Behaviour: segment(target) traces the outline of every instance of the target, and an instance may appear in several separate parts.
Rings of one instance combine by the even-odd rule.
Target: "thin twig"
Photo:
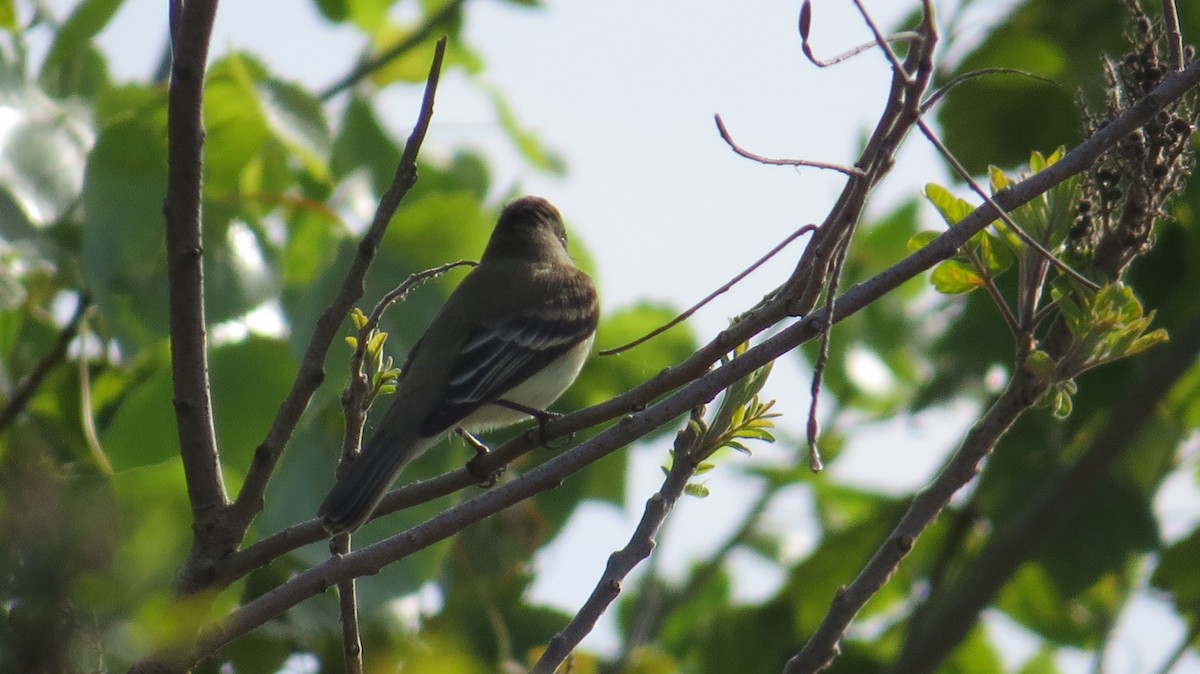
[[[799,33],[802,39],[802,50],[806,58],[818,68],[830,67],[866,51],[878,47],[876,42],[867,42],[828,59],[820,59],[815,56],[808,41],[811,31],[811,4],[809,0],[805,0],[801,8],[798,24]],[[909,31],[892,35],[888,40],[894,42],[911,42],[921,39],[919,34]]]
[[[877,593],[912,548],[918,536],[930,525],[956,492],[976,475],[980,462],[990,453],[998,441],[1021,415],[1034,404],[1047,385],[1038,381],[1024,369],[1018,369],[1008,386],[986,413],[970,430],[951,460],[930,485],[917,494],[904,516],[851,583],[840,589],[833,599],[827,614],[802,650],[787,663],[784,674],[813,674],[826,668],[836,655],[838,644],[850,623],[870,598]]]
[[[599,351],[597,355],[604,356],[616,355],[633,348],[653,338],[689,318],[715,298],[726,292],[781,251],[794,240],[803,235],[816,230],[818,226],[810,224],[802,227],[792,233],[764,255],[729,281],[688,309],[661,326],[642,336],[630,342],[620,346]]]
[[[532,670],[530,674],[553,674],[585,636],[591,632],[599,618],[620,593],[623,581],[634,568],[654,550],[656,536],[663,523],[674,507],[698,467],[692,453],[702,440],[702,433],[697,430],[703,422],[701,407],[692,411],[691,418],[676,437],[672,465],[661,487],[646,503],[642,517],[626,545],[610,556],[604,572],[590,596],[569,623],[549,641],[546,649]]]
[[[447,43],[444,36],[437,44],[417,121],[408,139],[391,184],[382,197],[371,225],[358,245],[358,252],[334,300],[319,318],[302,360],[300,371],[265,439],[258,448],[242,489],[231,509],[233,522],[243,535],[255,515],[262,509],[265,490],[275,466],[305,408],[325,376],[323,366],[326,355],[343,321],[356,301],[362,296],[365,276],[390,221],[402,200],[416,181],[416,158],[432,118],[434,102]]]
[[[17,418],[40,387],[52,369],[65,359],[71,342],[79,332],[80,326],[91,306],[90,296],[84,292],[79,295],[74,313],[67,323],[58,333],[51,348],[17,384],[7,402],[0,410],[0,430],[4,429]]]
[[[909,75],[896,54],[888,45],[889,41],[879,28],[860,0],[852,0],[875,39],[875,46],[879,47],[891,64],[894,72],[899,75],[911,80]],[[924,15],[923,19],[927,24],[932,21],[932,8],[927,1],[924,8]],[[922,35],[921,39],[929,39],[930,35]]]
[[[1177,6],[1175,0],[1162,0],[1163,13],[1165,28],[1165,38],[1167,42],[1169,51],[1169,65],[1172,71],[1182,70],[1184,63],[1184,53],[1183,42],[1180,27]]]
[[[330,85],[317,96],[322,101],[327,101],[353,86],[365,78],[418,46],[436,32],[443,24],[460,10],[467,0],[451,0],[434,14],[426,18],[422,24],[405,38],[379,55],[365,57],[352,71],[336,82]]]
[[[826,319],[822,326],[817,357],[814,363],[810,391],[810,400],[806,425],[806,439],[809,450],[808,456],[809,470],[815,473],[824,469],[818,442],[819,431],[818,408],[824,373],[828,359],[833,317],[841,272],[854,229],[849,227],[833,257],[833,263],[829,273],[825,314]]]
[[[354,577],[339,582],[337,586],[339,597],[339,612],[342,626],[343,648],[343,657],[347,674],[363,674],[362,645],[358,617],[356,583]],[[330,552],[336,557],[348,553],[351,548],[350,534],[343,534],[330,539]]]
[[[85,442],[96,466],[103,475],[111,477],[114,473],[113,467],[100,441],[96,426],[93,409],[89,365],[86,355],[86,338],[87,334],[86,325],[80,334],[84,337],[80,342],[80,356],[78,360],[80,400],[80,423]]]
[[[449,270],[461,266],[476,266],[478,262],[461,260],[412,274],[403,282],[382,297],[357,332],[354,351],[349,364],[350,375],[349,386],[342,392],[341,403],[346,423],[339,470],[346,460],[355,458],[360,450],[363,429],[367,413],[376,395],[363,372],[363,368],[371,335],[378,325],[385,311],[394,303],[402,299],[413,289],[439,276]]]
[[[1062,88],[1061,84],[1052,79],[1016,68],[1000,67],[989,67],[957,75],[933,92],[921,105],[920,109],[922,113],[926,113],[940,101],[945,95],[958,86],[968,81],[996,74],[1014,74]]]
[[[998,215],[1019,239],[1064,274],[1094,292],[1100,289],[1097,284],[1073,269],[1044,247],[1018,225],[1007,211],[997,208]],[[936,135],[923,119],[918,119],[918,127],[922,133],[944,158],[948,161],[958,174],[978,196],[991,206],[996,206],[992,196],[985,191]]]
[[[736,154],[760,163],[768,165],[774,165],[804,167],[809,167],[836,171],[851,176],[863,176],[864,172],[860,168],[831,163],[800,159],[783,159],[769,158],[746,150],[738,145],[732,138],[724,124],[720,115],[716,113],[714,117],[720,136]]]
[[[996,306],[1014,339],[1020,339],[1022,332],[1022,328],[1006,302],[993,277],[988,273],[986,264],[978,258],[974,251],[968,248],[964,251],[967,257],[978,270],[982,270],[979,275],[983,282],[984,287]],[[1029,325],[1024,328],[1031,331],[1033,326]]]
[[[477,266],[479,262],[471,260],[459,260],[411,274],[405,281],[384,295],[373,309],[364,327],[368,332],[376,327],[381,319],[384,312],[394,303],[402,299],[412,290],[434,279],[452,269],[463,266]]]
[[[1104,427],[1089,433],[1091,440],[1073,463],[1054,474],[1027,500],[1024,508],[1008,520],[1009,524],[992,534],[969,566],[950,584],[939,588],[921,611],[925,614],[918,629],[911,632],[907,643],[890,671],[899,674],[909,674],[932,671],[966,636],[978,617],[1020,566],[1062,527],[1089,494],[1103,482],[1113,464],[1134,447],[1164,399],[1200,354],[1200,321],[1193,321],[1181,330],[1173,331],[1171,339],[1149,363],[1142,375],[1124,387],[1126,395],[1112,406],[1122,414],[1109,417]]]

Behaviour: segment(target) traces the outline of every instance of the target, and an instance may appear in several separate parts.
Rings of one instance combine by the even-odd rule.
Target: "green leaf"
[[[994,166],[988,166],[988,172],[992,193],[995,194],[1009,187],[1010,181],[1007,175],[1000,169]]]
[[[376,195],[382,195],[390,183],[401,154],[400,149],[384,127],[371,103],[355,95],[347,104],[339,125],[340,131],[333,143],[331,170],[335,180],[341,180],[360,169],[367,168],[372,179],[371,183]],[[424,183],[424,178],[417,186]]]
[[[0,0],[0,29],[7,30],[14,33],[17,29],[17,18],[13,0]]]
[[[204,160],[206,194],[222,194],[236,191],[243,171],[251,161],[261,153],[270,133],[256,85],[266,74],[263,66],[253,58],[235,52],[213,64],[208,71],[205,84],[204,113],[206,136]]]
[[[315,180],[326,181],[331,177],[328,162],[332,147],[332,139],[322,104],[299,85],[269,78],[256,87],[262,111],[269,129],[278,140],[303,162],[304,166]]]
[[[706,486],[695,483],[690,483],[685,486],[684,493],[697,498],[705,498],[710,495],[710,491]]]
[[[1194,606],[1200,601],[1200,574],[1196,574],[1196,563],[1200,556],[1200,527],[1166,548],[1161,554],[1150,580],[1151,585],[1166,592],[1178,608],[1194,610]]]
[[[297,371],[297,364],[286,343],[278,340],[254,336],[241,342],[220,346],[212,351],[211,361],[214,415],[217,421],[217,437],[227,473],[236,474],[245,470],[252,462],[254,450],[266,435],[279,406],[289,389]],[[236,488],[238,482],[234,481],[230,488]]]
[[[525,160],[537,168],[556,175],[564,175],[566,167],[563,159],[545,147],[535,134],[521,127],[515,114],[506,100],[499,90],[491,88],[489,93],[501,127]]]
[[[983,265],[989,277],[994,278],[1008,269],[1014,262],[1011,250],[997,238],[986,231],[981,231],[971,238],[969,243],[978,259]]]
[[[107,73],[103,58],[89,42],[103,30],[123,4],[123,0],[81,0],[58,31],[43,64],[40,80],[45,88],[57,96],[79,95],[89,99],[107,85]]]
[[[944,294],[960,294],[969,292],[984,285],[984,280],[972,267],[969,263],[954,259],[950,259],[938,264],[931,274],[931,280],[935,289]]]
[[[1058,374],[1057,370],[1057,366],[1052,358],[1046,352],[1039,350],[1034,350],[1028,354],[1022,366],[1033,373],[1041,380],[1045,382],[1052,382],[1057,381]]]
[[[973,211],[974,207],[969,203],[955,196],[942,186],[930,182],[925,188],[925,195],[927,199],[937,210],[948,225],[953,226],[959,222]]]
[[[160,93],[147,105],[147,99],[134,87],[107,93],[105,106],[126,103],[137,111],[103,127],[88,160],[83,189],[83,222],[82,261],[84,274],[112,328],[130,346],[149,343],[166,334],[167,293],[162,205],[165,193],[166,139],[166,119],[165,100]]]

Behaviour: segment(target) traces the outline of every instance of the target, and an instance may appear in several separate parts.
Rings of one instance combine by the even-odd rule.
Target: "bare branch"
[[[970,430],[948,464],[931,484],[918,494],[900,521],[850,585],[838,590],[823,621],[801,651],[788,662],[784,670],[785,674],[812,674],[825,669],[836,655],[839,641],[852,620],[871,597],[882,587],[914,545],[917,538],[936,518],[955,492],[974,477],[980,463],[1021,414],[1034,404],[1047,385],[1038,381],[1025,370],[1020,369],[1003,392],[987,412]]]
[[[1200,321],[1195,321],[1180,331],[1173,331],[1171,339],[1149,364],[1143,374],[1127,386],[1122,400],[1112,405],[1121,412],[1109,418],[1105,426],[1090,434],[1092,439],[1076,461],[1048,479],[1003,529],[994,533],[974,557],[974,561],[952,584],[940,587],[922,610],[924,615],[890,671],[898,673],[915,674],[932,671],[960,643],[985,607],[989,604],[1021,564],[1037,551],[1078,509],[1086,496],[1099,486],[1113,464],[1133,447],[1165,398],[1200,353]]]
[[[228,503],[215,436],[208,369],[202,262],[201,197],[204,133],[202,121],[203,82],[210,38],[217,5],[216,0],[192,0],[181,7],[172,4],[173,59],[168,97],[168,151],[167,184],[164,205],[169,302],[169,327],[174,406],[179,443],[194,523],[193,555],[205,555],[210,549],[232,547],[231,542],[216,540],[214,524]]]
[[[763,164],[802,167],[809,167],[836,171],[852,176],[861,176],[865,174],[859,168],[824,162],[799,159],[775,159],[756,154],[742,148],[732,139],[719,114],[713,116],[721,137],[730,146],[733,151],[739,155]]]
[[[363,674],[362,646],[359,626],[355,578],[349,578],[338,583],[339,609],[342,627],[344,667],[347,674]],[[330,552],[336,557],[349,552],[351,547],[350,534],[343,534],[330,539]]]
[[[802,42],[802,50],[806,58],[818,68],[825,68],[839,63],[876,47],[877,42],[870,42],[860,45],[828,59],[820,59],[815,56],[808,39],[811,33],[811,0],[805,0],[801,8],[798,27]],[[919,40],[921,36],[914,32],[903,32],[892,36],[888,40],[892,42],[907,42]]]
[[[1168,45],[1169,55],[1169,67],[1174,71],[1182,70],[1184,63],[1184,51],[1177,6],[1175,0],[1162,0],[1162,4],[1165,27],[1165,38]]]
[[[738,274],[725,284],[688,309],[661,326],[642,336],[626,344],[616,347],[599,351],[597,355],[606,356],[615,355],[633,348],[655,337],[689,318],[715,298],[729,290],[746,277],[781,251],[793,241],[804,234],[815,231],[818,226],[809,224],[802,227],[791,234],[751,265]]]
[[[1043,77],[1021,69],[1001,67],[991,67],[960,74],[952,78],[942,86],[932,93],[921,105],[921,112],[926,113],[940,101],[945,95],[958,86],[968,81],[998,74],[1012,74],[1021,76],[1061,88],[1061,84],[1049,78]]]
[[[702,438],[692,425],[698,418],[702,423],[702,409],[694,409],[690,421],[677,435],[671,468],[658,492],[651,496],[646,503],[643,515],[626,545],[611,555],[601,578],[587,600],[568,625],[550,640],[545,651],[531,670],[531,674],[554,674],[560,665],[594,627],[599,618],[619,595],[624,580],[639,563],[650,555],[656,545],[655,538],[663,523],[674,507],[697,468],[692,452]]]

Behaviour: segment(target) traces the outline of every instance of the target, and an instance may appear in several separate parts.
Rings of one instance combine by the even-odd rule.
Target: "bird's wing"
[[[426,417],[421,428],[422,434],[431,435],[448,429],[485,404],[495,401],[589,337],[595,329],[597,321],[595,295],[591,283],[567,284],[553,295],[502,320],[478,323],[471,328],[450,369],[443,400]]]

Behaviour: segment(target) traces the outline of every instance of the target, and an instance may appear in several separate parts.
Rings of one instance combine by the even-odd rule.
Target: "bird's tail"
[[[319,508],[318,513],[326,530],[332,534],[352,533],[364,524],[376,508],[394,479],[405,466],[421,452],[420,441],[398,442],[386,433],[379,433],[372,439],[355,460],[343,467],[333,487]]]

